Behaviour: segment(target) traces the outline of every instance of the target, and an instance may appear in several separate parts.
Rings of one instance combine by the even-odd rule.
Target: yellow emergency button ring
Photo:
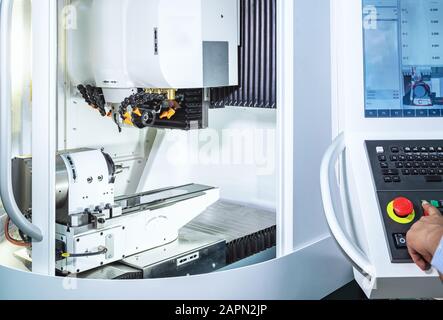
[[[411,201],[405,198],[397,198],[388,204],[387,208],[387,212],[390,218],[394,221],[400,224],[410,224],[415,220],[416,214],[414,207]]]

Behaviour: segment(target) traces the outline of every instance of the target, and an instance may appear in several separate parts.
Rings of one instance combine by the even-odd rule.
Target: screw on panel
[[[89,177],[87,180],[87,181],[90,185],[93,181],[93,177]]]

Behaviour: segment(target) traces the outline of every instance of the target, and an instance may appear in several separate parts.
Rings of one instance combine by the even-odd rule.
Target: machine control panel
[[[406,235],[413,224],[426,214],[422,207],[422,202],[426,200],[443,212],[443,141],[432,140],[434,141],[367,141],[366,146],[372,170],[385,229],[388,244],[391,254],[392,263],[408,263],[412,261],[407,249]]]

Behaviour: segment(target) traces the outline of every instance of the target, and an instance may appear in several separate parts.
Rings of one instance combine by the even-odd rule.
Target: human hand
[[[423,202],[423,207],[427,215],[423,217],[416,223],[413,226],[410,230],[407,235],[408,250],[414,262],[418,267],[424,271],[430,269],[433,257],[438,248],[443,237],[443,217],[439,210],[431,205],[427,202]]]

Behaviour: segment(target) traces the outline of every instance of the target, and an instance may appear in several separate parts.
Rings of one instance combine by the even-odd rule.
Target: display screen
[[[408,117],[443,117],[443,0],[363,0],[364,49],[365,61],[365,116],[369,118]]]

